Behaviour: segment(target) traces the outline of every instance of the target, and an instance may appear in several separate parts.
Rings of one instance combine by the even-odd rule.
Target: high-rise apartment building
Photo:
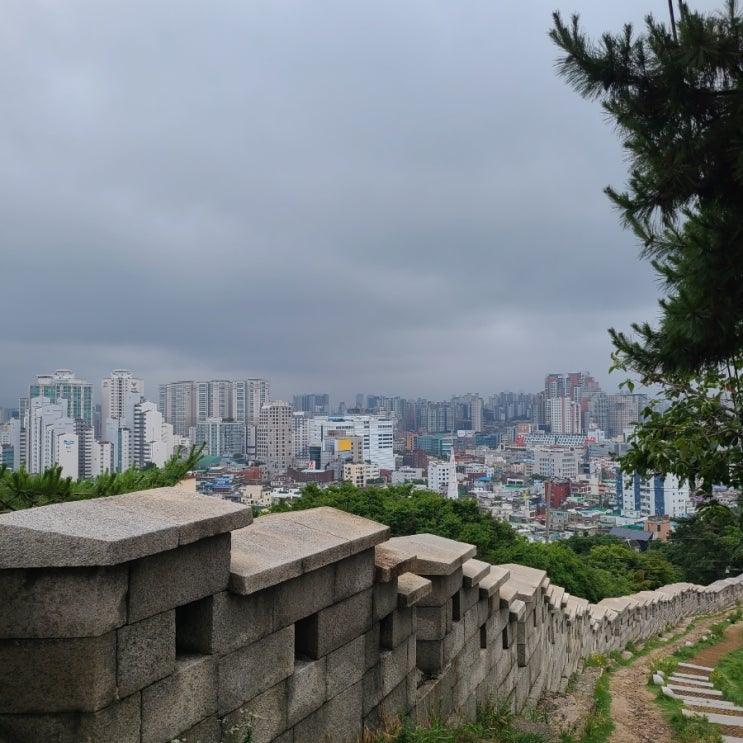
[[[50,375],[37,375],[36,381],[30,385],[28,398],[20,398],[20,417],[23,421],[32,398],[46,398],[51,404],[55,404],[61,399],[67,400],[67,416],[73,419],[82,419],[87,426],[93,426],[92,384],[85,380],[77,378],[72,370],[59,369]]]
[[[581,425],[580,404],[567,397],[552,397],[545,400],[545,406],[547,421],[550,426],[550,432],[554,434],[577,434],[581,433]]]
[[[105,421],[110,418],[117,419],[128,419],[131,426],[131,418],[134,404],[143,400],[144,390],[144,381],[140,378],[135,378],[130,370],[119,369],[113,371],[110,377],[101,380],[101,412],[102,428],[105,427]]]
[[[626,429],[632,428],[642,420],[642,412],[647,404],[647,396],[643,394],[618,394],[616,395],[607,395],[607,410],[608,428],[607,433],[609,437],[614,438],[621,437]]]
[[[180,381],[160,385],[159,394],[159,410],[162,414],[165,421],[173,425],[174,434],[183,437],[189,437],[190,429],[195,426],[198,421],[197,414],[197,403],[198,395],[196,383],[192,381]]]
[[[67,416],[67,401],[61,397],[55,404],[45,397],[33,397],[29,402],[26,427],[28,439],[27,458],[26,465],[29,472],[33,474],[42,472],[46,469],[55,465],[61,466],[63,477],[80,478],[80,463],[81,457],[80,442],[76,429],[76,420]]]
[[[293,450],[292,441],[293,418],[291,405],[281,400],[266,403],[261,410],[257,428],[256,455],[259,461],[265,464],[268,470],[273,473],[285,471],[292,463]]]
[[[173,435],[172,425],[165,423],[162,415],[158,410],[155,403],[145,401],[138,404],[134,407],[132,437],[132,459],[135,466],[140,468],[149,463],[162,467],[172,455],[173,451],[172,439]]]
[[[237,421],[224,421],[220,418],[209,418],[205,422],[201,422],[196,425],[195,445],[205,444],[204,454],[211,456],[231,456],[236,453],[245,454],[246,441],[245,424]]]

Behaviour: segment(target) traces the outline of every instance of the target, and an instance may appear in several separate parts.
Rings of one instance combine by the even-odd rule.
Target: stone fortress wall
[[[516,711],[545,690],[556,690],[592,652],[606,653],[645,639],[688,616],[719,611],[743,599],[743,575],[704,587],[681,583],[592,605],[551,584],[545,572],[517,565],[492,566],[476,559],[473,546],[429,535],[389,538],[389,528],[327,507],[253,519],[249,509],[219,500],[165,488],[0,515],[0,742],[138,743],[243,741],[249,728],[252,743],[357,740],[365,726],[373,728],[400,712],[421,720],[454,714],[474,715],[477,703],[507,697]]]

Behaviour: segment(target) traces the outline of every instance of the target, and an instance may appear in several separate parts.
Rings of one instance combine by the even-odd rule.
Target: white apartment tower
[[[131,371],[122,369],[113,371],[110,377],[101,380],[101,418],[104,428],[106,419],[131,419],[133,405],[141,400],[144,393],[144,383],[142,379],[134,377]]]
[[[285,471],[292,463],[293,448],[292,444],[293,418],[291,405],[283,401],[274,401],[265,404],[261,410],[257,427],[256,454],[258,460],[264,463],[270,472],[276,472]]]

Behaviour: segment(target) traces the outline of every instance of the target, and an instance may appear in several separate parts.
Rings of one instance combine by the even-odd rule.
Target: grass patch
[[[686,717],[681,712],[683,704],[680,700],[673,699],[666,697],[659,692],[656,701],[662,710],[673,731],[673,736],[674,743],[723,743],[722,735],[719,727],[700,716]]]
[[[609,690],[609,673],[605,670],[597,681],[594,693],[595,707],[594,711],[587,721],[585,731],[579,743],[603,743],[609,738],[615,727],[611,717],[611,698]]]
[[[717,664],[714,671],[710,675],[710,679],[718,690],[722,691],[724,698],[733,702],[737,705],[743,706],[743,648],[730,652],[722,658]]]
[[[546,743],[546,739],[538,734],[515,730],[512,726],[513,717],[507,702],[500,703],[478,708],[475,722],[463,722],[458,724],[448,725],[442,720],[435,720],[429,725],[420,725],[407,718],[397,718],[389,723],[380,731],[365,733],[362,743]]]

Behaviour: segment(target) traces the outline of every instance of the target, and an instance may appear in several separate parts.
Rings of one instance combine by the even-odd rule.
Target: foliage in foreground
[[[609,330],[616,350],[614,367],[637,375],[646,384],[660,385],[664,405],[647,409],[629,453],[621,460],[625,472],[672,473],[709,493],[715,483],[743,486],[743,208],[743,17],[736,0],[727,0],[719,13],[699,13],[680,1],[678,24],[665,25],[649,15],[641,34],[628,25],[618,34],[606,33],[595,43],[582,32],[577,15],[568,23],[556,12],[551,37],[564,54],[558,62],[558,70],[582,97],[599,101],[620,135],[629,166],[628,186],[625,193],[606,188],[625,225],[634,231],[663,288],[658,324],[636,323],[631,334]]]
[[[488,741],[495,743],[546,743],[545,738],[537,734],[515,730],[511,725],[513,718],[507,703],[503,702],[478,708],[475,721],[448,725],[440,720],[435,720],[429,725],[420,725],[407,718],[397,718],[386,725],[381,731],[364,734],[363,743],[479,743]]]
[[[313,484],[306,486],[300,500],[274,507],[273,512],[330,506],[389,525],[393,536],[429,533],[472,544],[477,547],[479,558],[493,564],[516,563],[545,570],[554,583],[563,587],[571,594],[596,602],[606,597],[623,595],[640,590],[652,589],[678,580],[678,572],[661,555],[636,553],[615,539],[604,535],[588,538],[582,537],[551,544],[531,544],[508,525],[481,513],[474,499],[449,500],[432,491],[414,490],[410,485],[358,488],[349,483],[339,483],[322,490]]]
[[[39,474],[30,474],[24,469],[13,471],[0,464],[0,511],[14,511],[42,505],[100,497],[141,490],[175,485],[196,465],[201,455],[202,448],[192,449],[183,459],[178,452],[161,468],[151,467],[140,469],[132,468],[122,473],[109,473],[90,480],[75,481],[68,477],[62,477],[62,469],[58,466],[52,467]]]

